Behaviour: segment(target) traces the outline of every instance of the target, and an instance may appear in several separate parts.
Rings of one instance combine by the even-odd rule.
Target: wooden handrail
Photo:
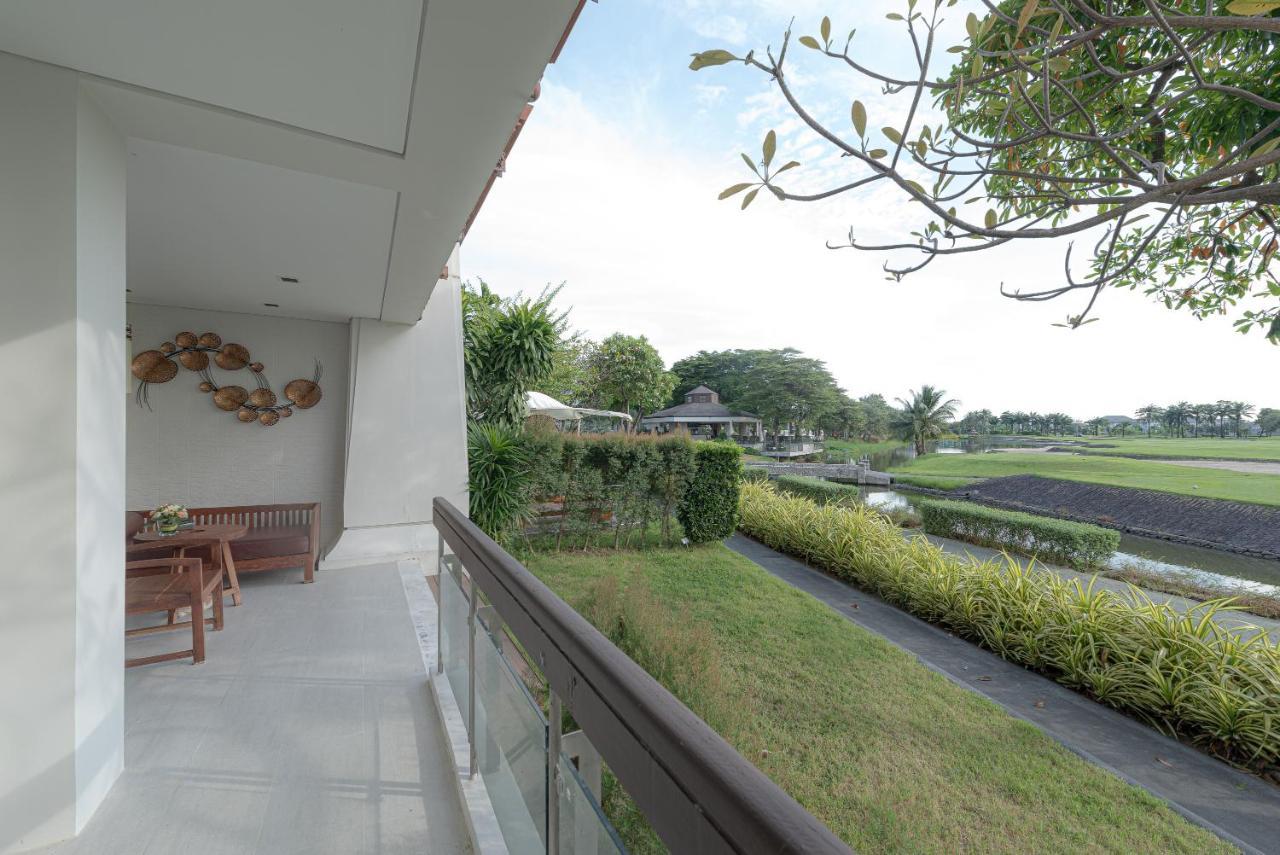
[[[568,705],[574,718],[668,847],[677,852],[813,853],[817,855],[849,854],[851,849],[538,579],[442,497],[433,501],[435,527],[478,587],[547,678],[550,689]]]

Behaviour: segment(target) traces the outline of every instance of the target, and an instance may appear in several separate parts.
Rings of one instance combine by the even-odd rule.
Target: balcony
[[[614,853],[623,851],[598,802],[606,763],[674,851],[849,851],[840,841],[448,503],[436,500],[439,557],[323,571],[313,585],[299,585],[301,570],[243,576],[244,604],[229,610],[225,630],[209,633],[207,662],[174,661],[126,673],[126,771],[81,835],[40,853],[297,853],[488,852]],[[173,644],[171,634],[131,640],[130,653],[142,656]]]

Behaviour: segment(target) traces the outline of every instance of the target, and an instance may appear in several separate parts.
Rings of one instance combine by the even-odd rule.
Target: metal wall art
[[[311,409],[322,399],[321,385],[322,365],[317,361],[312,379],[294,379],[284,387],[284,402],[279,400],[266,378],[263,363],[252,361],[248,348],[236,343],[223,343],[220,336],[209,331],[199,336],[185,330],[156,349],[141,352],[131,361],[131,373],[139,381],[135,396],[138,405],[150,408],[148,392],[150,385],[169,382],[178,374],[179,365],[199,375],[201,379],[198,387],[201,392],[211,394],[214,405],[222,411],[235,412],[240,422],[271,426],[292,415],[294,409]],[[227,371],[250,370],[256,387],[251,391],[237,385],[217,386],[210,371],[211,364]]]

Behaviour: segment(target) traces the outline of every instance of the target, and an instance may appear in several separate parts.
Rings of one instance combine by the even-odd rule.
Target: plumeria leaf
[[[724,50],[717,49],[693,54],[693,58],[689,66],[690,70],[696,71],[706,67],[722,65],[739,59],[733,54]]]
[[[719,194],[718,199],[723,200],[728,198],[754,185],[750,183],[739,183],[741,184],[736,184],[726,189]]]
[[[867,118],[867,114],[865,106],[860,100],[855,100],[852,105],[851,112],[852,121],[856,131],[860,137],[865,137]]]

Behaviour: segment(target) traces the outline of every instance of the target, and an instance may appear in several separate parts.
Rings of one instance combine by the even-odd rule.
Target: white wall
[[[272,427],[238,421],[235,414],[216,409],[209,395],[198,391],[199,376],[182,368],[172,381],[149,387],[151,411],[128,400],[128,453],[127,502],[130,509],[145,509],[169,502],[206,506],[319,501],[322,505],[322,546],[328,545],[342,528],[343,466],[347,405],[349,326],[344,324],[156,306],[129,304],[133,353],[156,348],[182,331],[218,333],[225,342],[236,342],[248,347],[254,359],[265,363],[265,374],[279,397],[289,380],[312,377],[315,359],[323,364],[322,401],[310,410],[298,410]],[[212,371],[217,383],[254,388],[250,371],[226,372],[214,367]]]
[[[78,106],[76,257],[76,425],[77,621],[75,691],[76,791],[76,830],[82,829],[123,768],[124,701],[121,670],[125,658],[121,529],[124,512],[125,429],[125,276],[126,152],[124,140],[96,104],[81,91]]]
[[[82,101],[75,74],[0,53],[0,319],[0,386],[7,400],[0,417],[0,852],[19,851],[73,835],[119,772],[122,741],[123,667],[121,648],[123,553],[121,542],[123,423],[123,268],[124,142],[92,104]]]
[[[437,283],[421,319],[414,327],[358,318],[352,321],[352,388],[344,502],[346,528],[338,544],[326,558],[326,566],[429,552],[435,548],[435,533],[431,526],[433,498],[441,494],[465,511],[467,504],[467,466],[465,432],[465,391],[463,382],[460,293],[456,252],[450,263],[451,278]]]

